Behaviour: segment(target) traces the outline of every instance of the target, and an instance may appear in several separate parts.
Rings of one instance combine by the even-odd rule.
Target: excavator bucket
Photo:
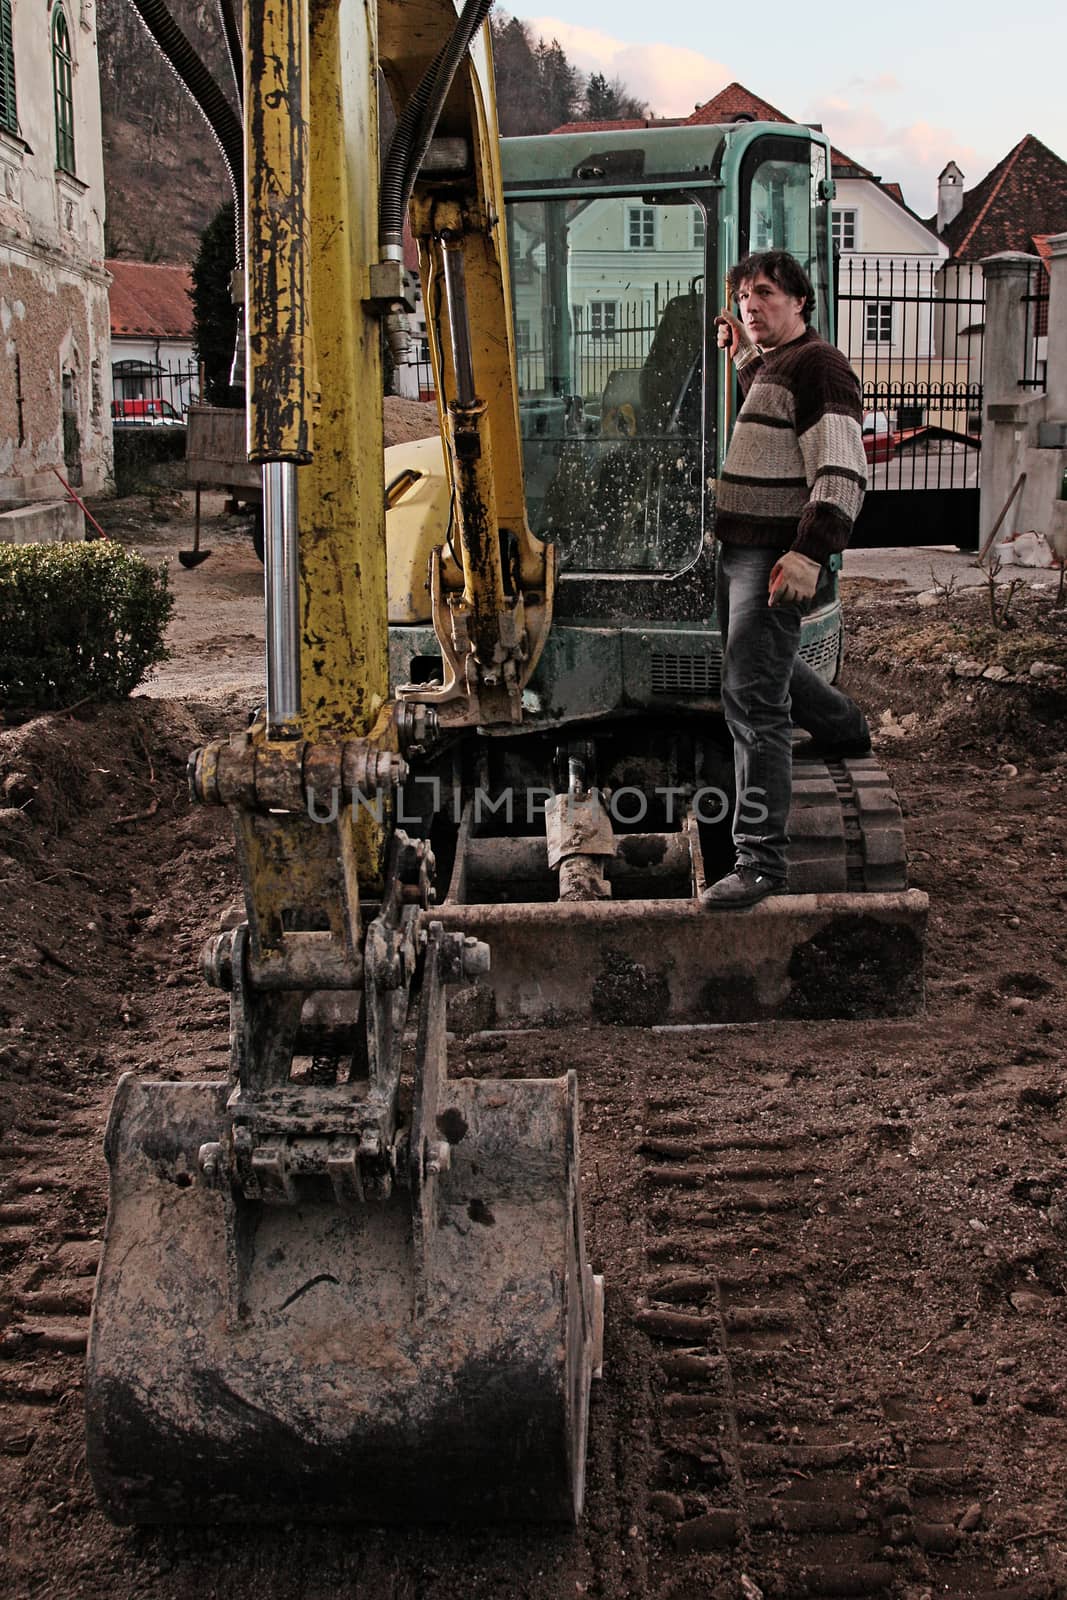
[[[600,1360],[600,1286],[584,1260],[577,1170],[577,1105],[574,1075],[551,1081],[449,1080],[444,1069],[445,1014],[439,965],[430,959],[423,987],[412,1116],[394,1145],[399,1157],[370,1183],[359,1154],[361,1108],[347,1084],[301,1090],[299,1118],[280,1141],[268,1135],[261,1101],[256,1125],[241,1121],[240,1090],[225,1082],[153,1082],[126,1076],[119,1086],[106,1137],[111,1206],[93,1308],[87,1375],[88,1462],[101,1505],[116,1522],[330,1520],[427,1522],[525,1520],[572,1523],[581,1511],[590,1376]],[[236,1127],[237,1166],[227,1170],[224,1153]],[[431,957],[449,944],[438,925],[431,938]],[[275,1123],[281,1126],[287,1094],[274,1095]]]
[[[612,1023],[654,1027],[776,1019],[857,1018],[911,1015],[923,1005],[927,895],[909,887],[903,826],[898,798],[875,759],[795,763],[788,890],[742,912],[713,912],[700,903],[699,892],[729,864],[706,868],[702,841],[708,837],[693,809],[671,832],[614,828],[602,795],[590,789],[581,799],[559,796],[549,806],[545,834],[508,835],[478,830],[476,803],[460,825],[452,880],[437,913],[450,930],[492,944],[493,969],[457,997],[469,1029]]]

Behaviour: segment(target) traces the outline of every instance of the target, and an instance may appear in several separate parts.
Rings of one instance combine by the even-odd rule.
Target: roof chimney
[[[937,234],[942,234],[947,226],[960,212],[963,202],[963,189],[964,175],[954,161],[950,161],[938,177]]]

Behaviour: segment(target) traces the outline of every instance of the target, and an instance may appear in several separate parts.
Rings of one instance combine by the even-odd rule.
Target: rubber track
[[[790,815],[791,855],[790,883],[795,893],[831,888],[849,892],[902,890],[907,887],[907,863],[903,825],[899,803],[888,776],[874,758],[830,762],[798,760],[793,765],[794,805]],[[842,852],[844,857],[845,881],[840,883],[836,877]]]

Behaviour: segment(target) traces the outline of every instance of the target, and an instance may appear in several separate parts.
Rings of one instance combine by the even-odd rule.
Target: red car
[[[181,425],[184,419],[169,401],[152,397],[134,397],[112,400],[111,412],[114,424],[118,426],[168,426]]]
[[[867,412],[863,418],[863,445],[866,458],[869,463],[892,460],[895,454],[896,438],[890,429],[888,417],[882,412]]]

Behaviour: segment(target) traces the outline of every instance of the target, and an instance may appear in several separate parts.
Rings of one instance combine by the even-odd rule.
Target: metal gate
[[[839,259],[837,278],[837,342],[859,377],[863,393],[865,451],[868,461],[868,490],[851,542],[857,546],[946,544],[977,548],[979,520],[979,469],[982,414],[982,368],[985,314],[984,281],[980,265],[896,256],[846,257]]]

